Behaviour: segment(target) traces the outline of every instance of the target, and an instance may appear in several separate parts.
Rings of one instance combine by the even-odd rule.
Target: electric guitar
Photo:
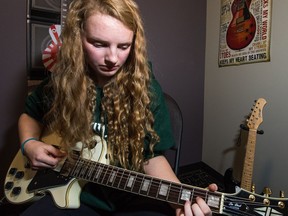
[[[253,174],[254,158],[255,153],[256,141],[257,130],[260,124],[262,123],[263,119],[263,108],[266,104],[266,100],[262,98],[261,98],[256,101],[256,102],[253,110],[250,117],[247,122],[247,127],[249,128],[248,137],[244,162],[243,173],[242,171],[241,185],[240,187],[247,190],[251,190],[252,188],[252,178]]]
[[[232,20],[229,25],[227,30],[226,39],[227,44],[231,49],[235,50],[239,50],[244,48],[250,44],[254,37],[256,33],[256,22],[254,17],[249,10],[250,5],[252,0],[235,0],[232,4],[231,9],[233,16]]]
[[[250,191],[252,190],[252,182],[253,172],[255,153],[256,143],[256,139],[257,131],[259,126],[263,121],[263,109],[266,104],[267,103],[265,99],[261,98],[259,98],[254,104],[249,119],[247,119],[247,128],[249,129],[248,134],[245,156],[242,174],[241,181],[237,182],[233,180],[232,181],[234,184],[234,189],[240,186],[240,188]],[[231,169],[228,169],[225,173],[225,178],[228,179],[232,179],[233,174]]]
[[[61,0],[61,24],[54,24],[50,26],[49,31],[50,36],[52,41],[47,48],[43,51],[42,56],[42,61],[44,65],[44,66],[48,71],[53,72],[54,70],[54,65],[56,60],[57,54],[62,45],[62,42],[60,38],[61,32],[65,24],[65,22],[68,10],[69,4],[70,4],[72,0]]]
[[[184,184],[164,180],[140,173],[109,165],[104,163],[109,162],[106,158],[106,144],[98,135],[94,139],[99,143],[92,150],[92,156],[87,150],[80,153],[81,143],[77,143],[71,158],[67,158],[53,170],[47,169],[35,171],[26,166],[27,162],[25,157],[19,151],[12,162],[7,174],[5,181],[5,195],[8,201],[15,204],[23,203],[39,199],[47,193],[51,193],[55,203],[60,208],[78,208],[80,205],[79,195],[80,197],[81,188],[85,182],[91,182],[139,195],[183,206],[188,199],[194,204],[196,196],[204,199],[213,212],[220,214],[231,216],[241,216],[248,215],[253,216],[267,215],[271,216],[288,215],[288,199],[282,198],[274,198],[255,194],[243,189],[233,194],[229,194],[218,192],[212,192],[205,189]],[[55,139],[49,140],[49,135],[45,140],[46,143],[55,143]]]

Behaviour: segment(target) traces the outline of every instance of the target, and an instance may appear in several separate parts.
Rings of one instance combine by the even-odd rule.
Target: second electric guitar
[[[252,178],[253,174],[254,158],[255,153],[256,141],[257,130],[260,124],[262,123],[263,119],[263,108],[266,104],[266,100],[262,98],[259,98],[256,102],[253,110],[250,117],[247,121],[247,127],[249,128],[248,137],[246,148],[246,152],[244,161],[244,165],[242,175],[240,187],[246,190],[251,190],[252,188]]]
[[[256,144],[256,140],[257,130],[259,126],[263,121],[263,109],[266,103],[266,99],[260,98],[254,103],[252,111],[249,118],[248,120],[247,118],[247,124],[240,128],[246,127],[245,128],[249,129],[248,134],[248,136],[246,146],[246,150],[243,167],[242,175],[241,180],[240,182],[233,177],[233,172],[232,168],[227,169],[225,173],[225,186],[226,192],[235,192],[238,187],[242,188],[246,190],[251,191],[252,189],[252,181],[254,161]]]

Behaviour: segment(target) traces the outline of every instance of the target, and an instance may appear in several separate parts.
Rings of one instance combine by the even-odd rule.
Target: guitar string
[[[123,184],[125,184],[121,186],[124,187],[128,190],[126,185],[129,178],[135,177],[134,185],[138,183],[138,184],[143,182],[144,179],[145,181],[145,176],[144,174],[131,171],[118,168],[119,167],[115,167],[117,174],[113,178],[114,181],[118,177],[122,179],[118,181]],[[174,192],[178,192],[184,189],[189,190],[193,189],[192,190],[196,195],[201,196],[202,194],[202,198],[206,197],[208,193],[208,195],[213,195],[218,196],[222,196],[218,194],[218,195],[214,192],[210,192],[203,189],[186,185],[181,186],[181,184],[175,183],[173,181],[174,186],[170,187],[170,191],[171,193],[171,189],[175,189]],[[111,179],[111,173],[107,175],[107,171],[111,171],[113,171],[113,167],[111,166],[110,170],[109,170],[109,166],[108,166],[104,164],[92,162],[98,165],[93,165],[96,166],[101,167],[101,172],[105,172],[104,177],[103,179],[102,177],[102,182],[99,182],[99,180],[91,179],[97,183],[101,183],[106,185],[115,187],[114,183],[111,184],[107,183],[108,184],[103,183],[104,180],[108,182],[110,177]],[[81,175],[86,175],[86,170],[91,166],[91,162],[87,161],[79,161],[80,165],[78,165],[74,167],[78,167],[77,168],[76,172],[74,169],[74,174],[76,173],[78,177],[86,178]],[[159,179],[149,176],[147,176],[146,179],[150,181],[150,188],[155,187],[160,188],[158,187],[162,184],[170,185],[171,183],[167,181]],[[246,201],[251,202],[249,201],[251,200],[238,198],[238,200]],[[79,166],[82,168],[81,172],[79,170]],[[119,176],[119,171],[123,172]],[[129,190],[133,190],[132,185]],[[143,178],[140,181],[139,178]],[[236,199],[234,197],[234,203]],[[84,166],[84,165],[88,165],[89,166]],[[231,197],[230,200],[232,200]],[[141,189],[140,187],[139,190]]]
[[[183,205],[186,200],[181,200],[180,196],[183,189],[188,191],[192,191],[194,195],[191,196],[192,200],[199,196],[205,199],[207,199],[209,192],[208,190],[203,193],[200,189],[194,188],[191,189],[189,185],[185,185],[181,186],[181,184],[174,183],[159,179],[148,176],[147,175],[146,179],[144,174],[122,169],[118,167],[114,167],[110,166],[110,170],[108,165],[103,164],[92,161],[86,160],[80,159],[82,160],[75,162],[78,164],[69,163],[75,167],[70,173],[79,177],[86,178],[87,179],[86,171],[88,170],[91,175],[91,171],[90,169],[92,163],[92,166],[100,168],[102,173],[106,172],[105,173],[101,183],[96,179],[94,174],[94,178],[88,177],[88,179],[92,180],[96,183],[104,184],[105,185],[116,188],[122,188],[128,190],[127,185],[127,181],[129,181],[129,178],[135,177],[135,181],[133,182],[133,186],[129,187],[129,191],[142,195],[146,195],[141,192],[141,185],[143,188],[143,181],[149,179],[149,190],[152,188],[153,191],[145,191],[147,195],[154,193],[156,189],[157,191],[155,195],[162,196],[158,194],[159,186],[164,184],[169,185],[169,197],[175,203],[179,203],[179,200],[183,202]],[[114,182],[109,185],[109,179],[113,177],[111,177],[111,173],[107,175],[107,171],[112,171],[115,169],[114,172],[115,175],[113,181],[117,178],[121,178],[121,179],[116,187]],[[138,191],[133,190],[136,184],[138,187]],[[103,181],[107,181],[108,183],[103,183]],[[140,177],[143,180],[139,180]],[[155,198],[160,198],[156,196]]]
[[[146,178],[144,174],[131,171],[116,167],[111,166],[97,162],[84,159],[81,159],[76,162],[79,163],[75,166],[75,164],[71,163],[75,168],[71,173],[77,174],[77,176],[81,177],[87,180],[92,178],[86,176],[86,171],[88,170],[90,174],[96,172],[95,169],[91,169],[91,167],[100,167],[102,173],[98,175],[105,175],[101,182],[92,175],[94,182],[106,185],[114,188],[127,189],[127,181],[133,177],[135,180],[131,186],[129,187],[129,191],[142,195],[146,195],[141,193],[141,188],[144,179],[149,180],[150,187],[149,190],[152,188],[153,189],[152,193],[156,193],[154,197],[159,199],[159,186],[163,184],[169,185],[168,193],[169,194],[166,200],[170,198],[168,201],[175,202],[179,204],[179,200],[183,202],[184,205],[185,200],[181,200],[180,195],[183,190],[187,190],[193,193],[188,200],[192,201],[198,196],[203,198],[206,202],[207,196],[222,196],[214,192],[205,191],[205,189],[189,186],[191,185],[183,185],[176,183],[171,183],[167,181],[148,176]],[[250,201],[249,199],[235,197],[227,199],[230,196],[227,194],[223,202],[225,207],[230,208],[225,205],[232,203],[231,201],[235,202],[240,201],[246,205],[262,207],[268,207],[268,206],[263,203]],[[116,178],[120,178],[119,182],[117,186],[115,186],[114,182]],[[113,183],[109,184],[104,182],[109,182],[109,178],[113,178]],[[240,213],[244,211],[240,210],[235,210],[231,209],[228,211],[235,211]],[[133,190],[135,185],[137,185],[138,192]],[[276,205],[269,205],[269,207],[277,207]],[[246,213],[245,210],[243,215],[247,215],[247,211]],[[147,191],[147,195],[149,195],[150,191]],[[158,191],[155,192],[155,186]],[[139,181],[139,177],[143,179]],[[114,173],[113,177],[110,175]],[[107,172],[111,172],[108,175]],[[217,204],[219,207],[220,203]]]

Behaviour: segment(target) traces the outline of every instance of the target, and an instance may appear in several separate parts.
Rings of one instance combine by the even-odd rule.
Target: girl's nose
[[[112,47],[111,47],[106,54],[105,59],[106,63],[115,64],[116,64],[118,60],[117,49]]]

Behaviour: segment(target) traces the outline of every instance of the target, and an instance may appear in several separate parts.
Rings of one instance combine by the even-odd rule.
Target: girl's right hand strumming
[[[52,145],[47,144],[40,141],[35,140],[31,140],[25,145],[24,150],[25,154],[28,158],[29,159],[31,168],[37,170],[43,168],[55,168],[57,165],[66,155],[65,153]]]

